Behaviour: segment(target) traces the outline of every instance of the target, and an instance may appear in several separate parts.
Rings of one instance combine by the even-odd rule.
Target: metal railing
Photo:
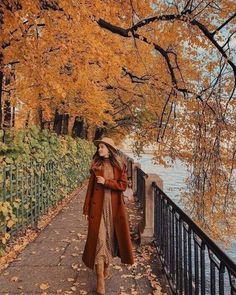
[[[137,188],[136,193],[137,199],[139,203],[140,207],[144,209],[145,207],[145,177],[148,175],[140,168],[136,167],[136,172],[137,184]]]
[[[175,203],[158,187],[156,183],[153,183],[154,194],[155,198],[155,242],[163,267],[166,274],[172,290],[174,294],[197,295],[197,294],[226,295],[236,295],[236,264],[208,237]],[[143,182],[140,187],[143,191]]]
[[[61,200],[70,192],[79,185],[80,185],[87,176],[88,172],[85,164],[80,166],[75,165],[73,166],[63,161],[63,159],[59,162],[49,161],[45,164],[38,163],[20,164],[15,165],[11,164],[0,168],[0,204],[1,208],[0,213],[0,237],[8,232],[11,236],[19,231],[29,226],[36,227],[38,221],[43,214],[48,212],[49,208],[55,205]],[[8,221],[12,219],[10,223]]]

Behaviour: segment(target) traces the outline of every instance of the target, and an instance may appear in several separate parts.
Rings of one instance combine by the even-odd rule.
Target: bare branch
[[[191,22],[192,24],[197,26],[203,33],[208,39],[218,50],[221,54],[226,60],[227,62],[231,67],[233,69],[235,82],[236,82],[236,66],[233,61],[230,60],[228,56],[224,50],[222,46],[220,46],[218,42],[214,39],[214,37],[213,33],[209,32],[209,30],[204,25],[197,21],[198,20],[193,19]]]
[[[236,17],[236,12],[230,17],[220,26],[212,33],[214,35],[219,31],[226,25],[234,18]]]

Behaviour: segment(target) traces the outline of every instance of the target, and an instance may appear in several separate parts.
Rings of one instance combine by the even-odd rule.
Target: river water
[[[181,162],[177,160],[173,165],[173,167],[167,168],[163,166],[154,164],[152,160],[152,154],[142,154],[139,158],[134,156],[132,153],[125,153],[129,156],[134,159],[135,162],[139,162],[143,171],[147,173],[154,173],[158,175],[162,178],[163,182],[163,190],[177,205],[181,207],[180,198],[180,190],[186,188],[184,180],[188,175],[187,169]],[[230,248],[224,249],[223,245],[219,245],[221,249],[223,249],[229,257],[236,263],[236,238]],[[217,245],[218,244],[216,240]]]

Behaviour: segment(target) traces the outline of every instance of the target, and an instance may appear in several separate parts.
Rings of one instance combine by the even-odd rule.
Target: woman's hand
[[[97,183],[105,184],[103,183],[105,183],[105,179],[101,176],[97,176],[96,179],[97,177]]]
[[[88,220],[88,215],[84,215],[85,220],[89,221]]]

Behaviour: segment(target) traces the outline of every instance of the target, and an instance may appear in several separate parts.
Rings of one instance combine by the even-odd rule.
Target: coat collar
[[[99,167],[95,166],[94,167],[93,163],[90,169],[90,171],[93,171],[96,176],[104,176],[104,170],[102,166]],[[114,166],[116,167],[113,167],[114,175],[114,179],[117,179],[119,177],[119,173],[120,169],[119,171],[118,167]]]

